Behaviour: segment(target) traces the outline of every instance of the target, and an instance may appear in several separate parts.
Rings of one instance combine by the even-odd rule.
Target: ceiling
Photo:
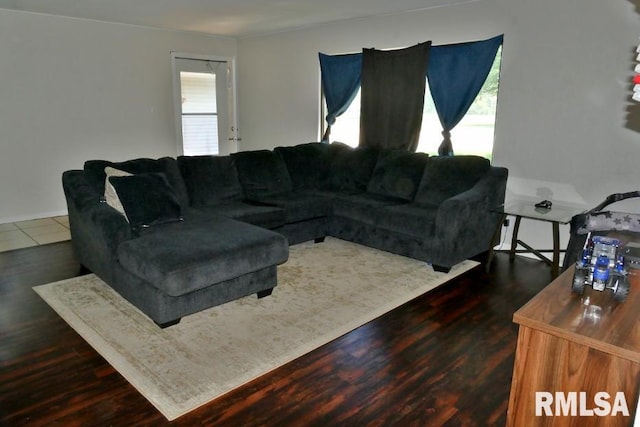
[[[314,26],[336,21],[419,10],[455,4],[475,2],[480,0],[262,0],[46,0],[0,0],[0,8],[54,15],[146,26],[175,30],[190,31],[241,38]]]

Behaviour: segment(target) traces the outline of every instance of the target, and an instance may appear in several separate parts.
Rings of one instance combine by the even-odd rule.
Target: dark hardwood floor
[[[0,253],[0,424],[8,426],[35,425],[71,426],[198,425],[251,426],[441,426],[504,426],[516,345],[517,327],[512,322],[513,313],[550,282],[550,269],[543,262],[518,257],[512,265],[505,254],[497,254],[489,273],[481,266],[338,339],[216,400],[205,406],[170,423],[31,290],[33,286],[76,276],[81,273],[68,242]]]

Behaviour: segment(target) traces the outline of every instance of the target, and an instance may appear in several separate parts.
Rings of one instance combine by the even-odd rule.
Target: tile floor
[[[67,240],[70,239],[68,216],[60,216],[10,223],[0,224],[0,251],[5,251]]]

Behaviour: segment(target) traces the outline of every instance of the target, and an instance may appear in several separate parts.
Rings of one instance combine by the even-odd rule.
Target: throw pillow
[[[109,182],[109,178],[113,176],[131,176],[132,174],[109,166],[104,169],[106,177],[105,182],[105,188],[104,197],[107,204],[115,209],[120,213],[126,217],[126,214],[116,191],[112,184]]]
[[[176,159],[169,157],[164,157],[159,159],[154,159],[142,158],[129,160],[121,162],[114,162],[103,160],[89,160],[85,162],[84,169],[86,177],[89,182],[97,191],[101,197],[105,191],[105,168],[108,166],[133,174],[148,173],[163,173],[169,183],[172,187],[182,206],[188,206],[188,197],[186,189],[178,167]]]
[[[182,221],[181,208],[175,195],[164,174],[158,173],[143,173],[137,175],[109,177],[109,180],[116,190],[132,229],[146,228],[155,225],[178,221]]]

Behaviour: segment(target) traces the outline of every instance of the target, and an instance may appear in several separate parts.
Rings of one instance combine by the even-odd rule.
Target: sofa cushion
[[[222,202],[240,200],[244,198],[234,159],[229,156],[205,156],[178,156],[177,162],[184,181],[191,205],[195,207],[216,205]]]
[[[423,240],[432,236],[435,231],[435,226],[437,211],[437,206],[424,207],[414,204],[404,204],[400,205],[386,206],[376,211],[377,227]]]
[[[325,187],[329,168],[329,145],[324,143],[308,143],[294,146],[290,146],[276,147],[273,151],[281,155],[287,167],[292,183],[293,191],[302,190],[317,189]]]
[[[289,224],[326,216],[330,214],[331,210],[331,199],[318,194],[307,192],[293,192],[283,196],[268,198],[264,199],[263,202],[279,207],[284,210],[285,222]]]
[[[129,240],[120,244],[117,253],[121,265],[132,273],[149,282],[162,291],[172,296],[178,296],[272,266],[285,262],[288,257],[288,244],[286,238],[278,233],[245,223],[222,217],[204,222],[194,221],[164,225],[162,232],[150,233],[136,239]]]
[[[105,191],[105,181],[106,177],[105,170],[107,166],[133,174],[146,173],[164,173],[176,196],[182,207],[188,206],[189,201],[185,186],[178,167],[176,159],[169,157],[165,157],[157,159],[142,158],[129,160],[121,162],[114,162],[103,160],[90,160],[85,162],[84,169],[87,179],[100,195],[103,195]]]
[[[424,153],[415,153],[404,150],[390,150],[380,154],[370,180],[367,186],[367,191],[371,193],[394,197],[410,201],[412,201],[420,183],[428,155]]]
[[[336,195],[333,204],[333,211],[334,215],[353,219],[369,225],[375,225],[377,221],[377,216],[376,211],[382,207],[403,204],[407,203],[405,201],[375,194],[367,193],[361,193],[350,195]]]
[[[216,205],[206,206],[195,208],[200,212],[209,215],[214,214],[223,216],[266,228],[271,229],[277,228],[285,224],[285,212],[281,207],[259,204],[248,203],[237,201],[226,201]]]
[[[378,158],[379,150],[375,148],[365,147],[361,147],[354,149],[344,144],[338,143],[332,143],[329,148],[330,163],[329,167],[328,188],[333,190],[357,192],[365,191]]]
[[[421,182],[415,197],[415,202],[421,205],[438,205],[445,200],[472,188],[480,179],[488,173],[490,169],[490,162],[485,158],[477,156],[440,156],[438,157],[429,157],[425,166]]]
[[[156,173],[145,173],[129,176],[113,176],[108,179],[114,187],[126,214],[128,220],[132,228],[145,228],[155,225],[182,220],[181,207],[175,195],[164,174]]]
[[[277,153],[267,150],[257,150],[234,153],[232,156],[235,160],[240,182],[244,191],[245,197],[250,200],[262,200],[263,198],[277,196],[286,194],[292,191],[292,183],[285,163],[281,156]]]

